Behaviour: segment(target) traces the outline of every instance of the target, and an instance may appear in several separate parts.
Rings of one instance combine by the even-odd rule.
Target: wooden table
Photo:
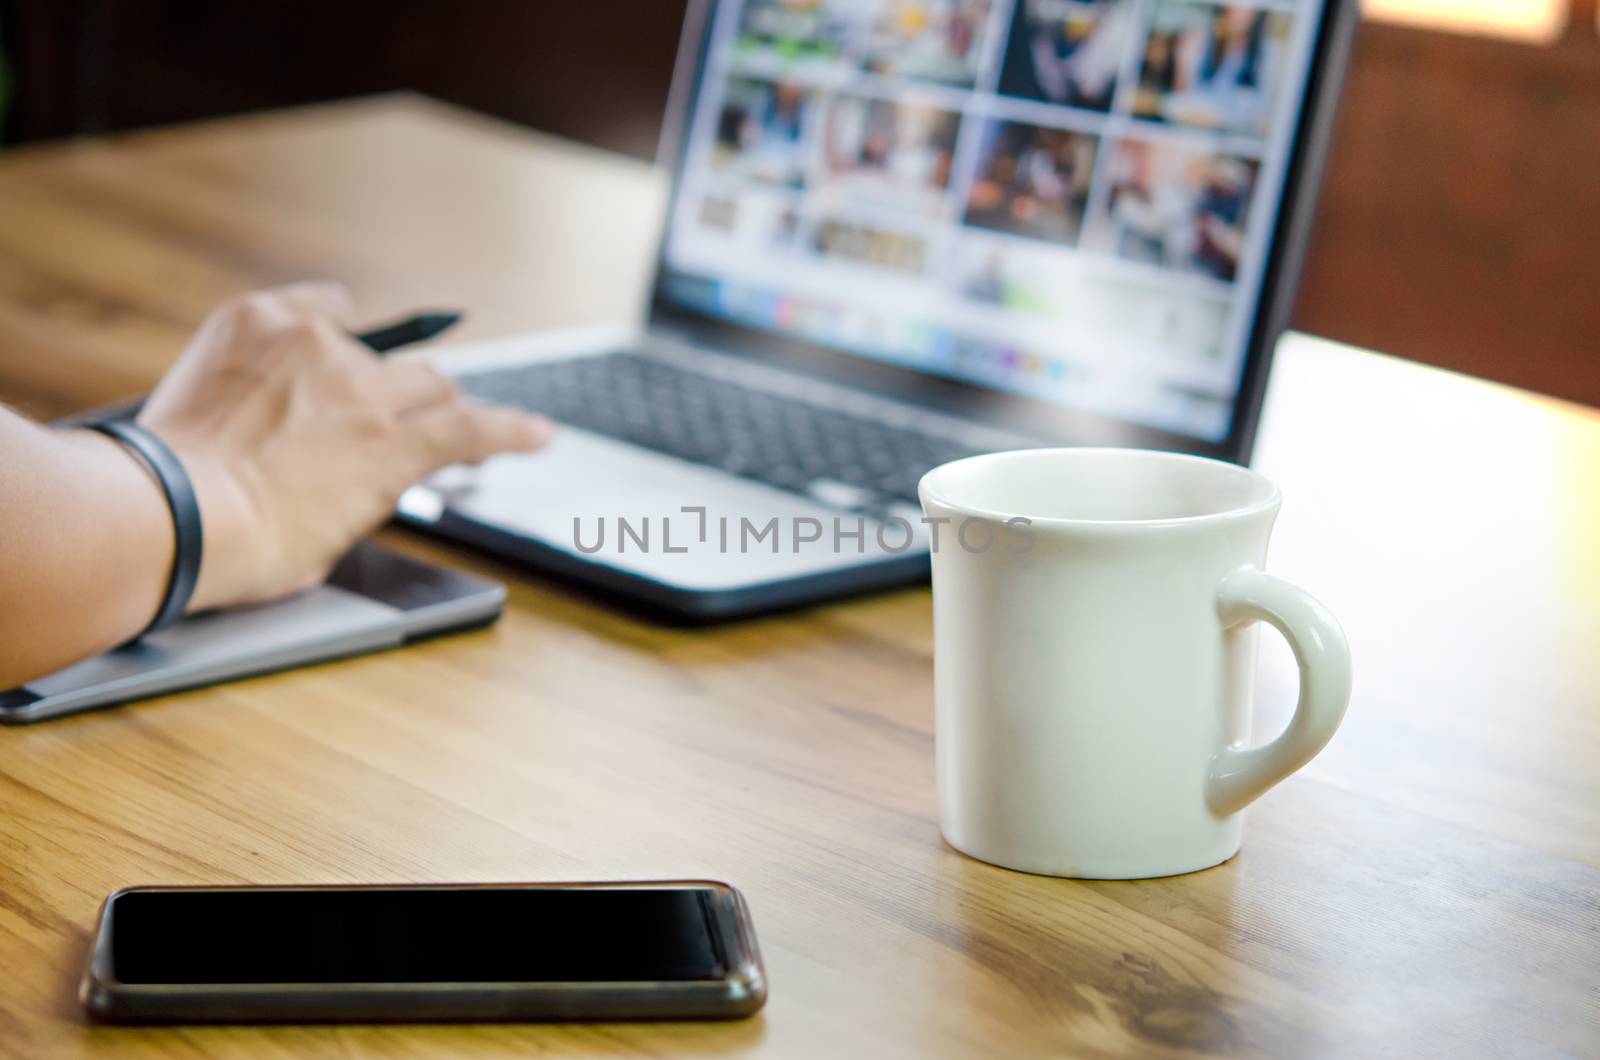
[[[1359,674],[1349,721],[1323,756],[1252,809],[1244,851],[1229,864],[1191,876],[1148,882],[1075,882],[1020,875],[963,858],[939,840],[932,769],[929,600],[919,589],[701,632],[666,630],[628,618],[545,579],[389,533],[390,540],[489,572],[511,583],[510,607],[497,627],[412,648],[0,733],[0,1046],[5,1055],[479,1055],[544,1052],[847,1055],[1600,1053],[1600,414],[1292,335],[1275,371],[1258,461],[1287,495],[1272,567],[1317,592],[1348,626]],[[0,156],[0,397],[45,416],[146,388],[205,311],[230,291],[312,275],[346,278],[374,318],[426,303],[470,306],[466,337],[624,317],[637,311],[662,201],[661,179],[641,166],[406,98],[390,98]],[[74,996],[96,907],[112,888],[142,882],[529,880],[722,876],[749,894],[771,977],[771,1003],[756,1020],[710,1025],[112,1029],[85,1026]],[[1262,638],[1260,735],[1283,723],[1293,691],[1292,664],[1274,638]]]

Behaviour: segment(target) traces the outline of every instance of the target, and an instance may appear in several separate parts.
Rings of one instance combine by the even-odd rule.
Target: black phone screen
[[[110,911],[111,977],[125,984],[657,982],[720,979],[727,970],[713,933],[708,890],[689,888],[527,888],[131,891],[115,897]]]

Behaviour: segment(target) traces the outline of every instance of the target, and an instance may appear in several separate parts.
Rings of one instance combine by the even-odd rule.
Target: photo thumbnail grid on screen
[[[727,319],[909,367],[1215,441],[1228,431],[1320,6],[1310,0],[727,0],[715,12],[666,245],[667,297]]]

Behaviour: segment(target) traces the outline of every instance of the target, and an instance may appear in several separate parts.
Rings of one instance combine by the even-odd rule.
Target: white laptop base
[[[402,521],[614,591],[688,619],[730,617],[924,579],[928,568],[928,536],[918,508],[909,502],[870,515],[853,508],[855,489],[845,483],[816,483],[809,498],[574,427],[560,426],[552,444],[538,454],[498,456],[475,468],[452,467],[407,492],[399,508]],[[927,419],[935,429],[971,435],[975,446],[1014,447],[1030,441],[840,387],[618,328],[601,328],[511,338],[473,346],[437,349],[422,355],[442,371],[457,375],[638,348],[750,386],[806,397],[831,407],[857,406],[888,422]]]

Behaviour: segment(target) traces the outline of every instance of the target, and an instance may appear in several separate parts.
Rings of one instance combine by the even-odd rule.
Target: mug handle
[[[1204,788],[1207,805],[1215,815],[1226,816],[1239,812],[1283,779],[1309,762],[1330,740],[1345,715],[1351,691],[1352,669],[1347,640],[1336,618],[1321,604],[1302,589],[1253,567],[1243,567],[1227,575],[1218,590],[1218,612],[1225,629],[1263,620],[1277,629],[1289,643],[1299,664],[1300,696],[1294,713],[1281,736],[1260,747],[1227,746],[1213,758]]]

